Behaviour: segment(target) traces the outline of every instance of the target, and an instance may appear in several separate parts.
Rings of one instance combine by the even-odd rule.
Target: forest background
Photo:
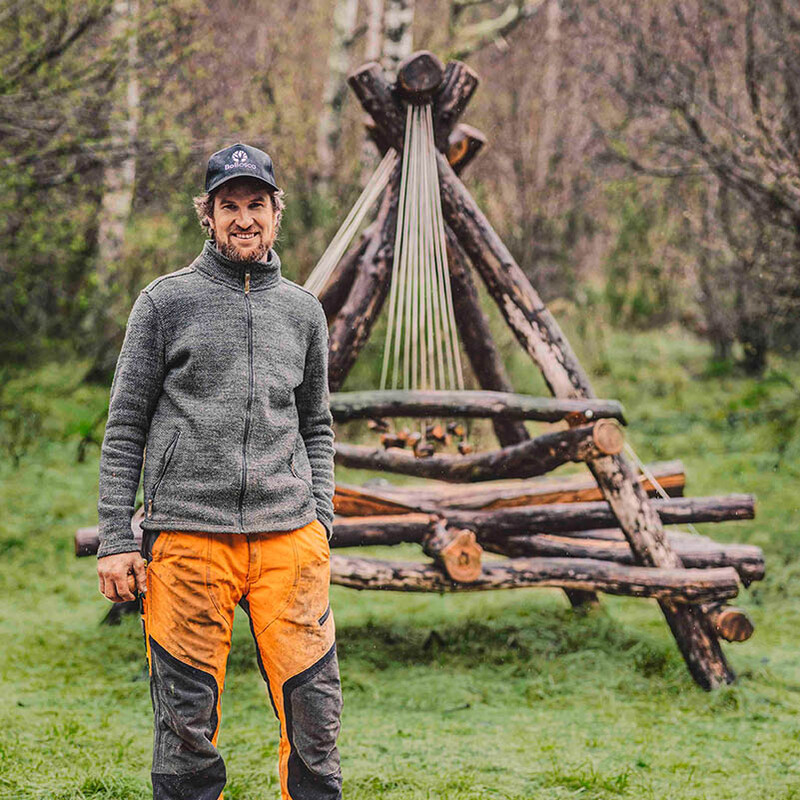
[[[478,599],[369,597],[334,590],[349,711],[343,742],[349,797],[671,797],[676,798],[799,797],[800,676],[793,639],[800,617],[797,466],[800,456],[800,10],[782,0],[594,2],[499,0],[291,0],[279,3],[128,0],[7,0],[0,7],[0,517],[2,677],[0,798],[145,798],[148,724],[137,621],[124,619],[122,630],[96,627],[104,609],[89,562],[71,555],[71,533],[95,520],[97,464],[114,364],[133,298],[152,278],[190,263],[203,241],[190,198],[200,190],[209,153],[240,140],[270,151],[288,203],[278,248],[286,276],[303,283],[378,161],[365,139],[362,110],[344,83],[349,70],[374,58],[390,72],[412,48],[466,60],[482,80],[463,120],[485,132],[489,143],[464,175],[468,187],[570,337],[601,395],[626,403],[630,438],[645,459],[683,457],[693,494],[751,490],[759,495],[758,522],[715,527],[714,538],[760,544],[767,555],[767,579],[740,599],[757,624],[754,639],[731,650],[740,683],[707,697],[692,685],[656,607],[613,597],[588,620],[572,613],[557,593],[501,593]],[[246,800],[274,790],[275,776],[260,765],[275,754],[263,736],[264,713],[256,666],[242,656],[231,664],[235,727],[221,739],[232,755],[231,799]],[[543,386],[494,311],[491,322],[516,390],[542,394]],[[382,321],[345,388],[377,386]],[[107,706],[109,696],[129,732],[120,738]],[[32,596],[44,567],[49,590]]]

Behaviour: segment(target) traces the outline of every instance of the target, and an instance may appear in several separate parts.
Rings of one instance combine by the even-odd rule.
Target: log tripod
[[[622,452],[624,415],[619,403],[597,399],[588,378],[557,323],[457,176],[486,142],[481,132],[457,121],[478,85],[477,75],[460,61],[443,66],[434,55],[424,50],[407,58],[391,86],[376,63],[365,64],[348,79],[367,114],[367,132],[381,152],[403,149],[407,104],[431,102],[437,164],[456,326],[482,392],[338,392],[367,338],[388,294],[391,278],[401,170],[398,158],[374,222],[342,259],[319,294],[329,322],[329,373],[332,415],[337,422],[390,416],[422,418],[439,414],[490,418],[502,449],[487,454],[417,458],[401,450],[336,444],[336,464],[396,472],[447,481],[443,484],[375,490],[336,485],[333,547],[417,542],[433,563],[392,562],[332,555],[332,582],[354,588],[441,592],[536,586],[561,587],[574,606],[596,604],[600,592],[657,599],[694,681],[709,691],[735,679],[718,640],[743,641],[754,629],[744,612],[724,603],[764,573],[763,553],[755,546],[719,544],[704,536],[665,532],[662,525],[753,518],[755,500],[749,495],[683,499],[684,475],[679,461],[653,466],[640,478]],[[477,272],[519,342],[540,370],[553,397],[544,399],[514,395],[471,277]],[[593,478],[533,479],[568,461],[585,462]],[[97,528],[85,528],[76,534],[77,555],[97,552]],[[524,421],[567,422],[566,428],[531,439]],[[505,560],[481,563],[481,548],[506,556]],[[132,521],[135,536],[140,537],[141,508]],[[657,488],[668,497],[650,500]]]
[[[508,392],[511,388],[478,301],[469,266],[476,270],[517,339],[539,368],[554,398],[577,403],[569,420],[576,440],[591,418],[595,395],[588,377],[552,315],[457,176],[486,142],[481,132],[457,122],[479,83],[476,74],[462,62],[450,62],[445,69],[434,55],[424,51],[411,55],[400,67],[396,84],[390,85],[377,63],[366,64],[350,75],[349,83],[369,117],[367,130],[379,149],[403,149],[407,103],[432,102],[438,169],[457,326],[481,389]],[[320,296],[330,321],[330,389],[339,389],[366,339],[386,297],[389,284],[398,201],[399,167],[395,171],[374,223],[345,257]],[[684,571],[682,559],[662,526],[662,520],[626,457],[619,450],[587,447],[582,454],[627,545],[626,554],[636,564],[654,571]],[[696,602],[679,602],[676,595],[659,595],[659,603],[693,678],[706,690],[734,681],[735,676],[721,649],[715,617]],[[413,460],[394,456],[388,451],[369,456],[340,445],[337,462],[423,474],[441,476],[447,465],[431,465],[415,472]],[[524,415],[497,414],[493,421],[498,440],[508,449],[533,445],[523,423]],[[592,583],[575,580],[571,588],[565,584],[570,600],[575,605],[597,602],[596,592],[582,588]],[[537,462],[546,471],[556,463],[544,464],[540,458],[523,459],[521,469],[503,474],[532,475]],[[357,587],[360,581],[344,568],[334,580]],[[445,577],[430,573],[431,588],[448,583]],[[541,553],[530,541],[512,552]],[[451,512],[449,522],[474,529],[469,519],[454,520]],[[384,584],[390,589],[392,580],[384,574]],[[488,473],[497,465],[486,465]]]

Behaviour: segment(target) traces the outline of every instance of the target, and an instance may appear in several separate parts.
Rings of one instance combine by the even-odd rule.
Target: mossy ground
[[[347,800],[426,798],[533,800],[629,798],[684,800],[743,798],[800,799],[800,673],[796,633],[800,627],[800,496],[799,365],[780,363],[759,382],[723,367],[709,370],[705,346],[676,330],[634,335],[608,332],[602,342],[576,339],[600,395],[621,398],[628,411],[630,439],[646,460],[682,457],[687,469],[689,495],[752,491],[760,498],[756,521],[700,528],[720,540],[750,542],[765,548],[768,576],[737,599],[753,618],[757,631],[749,642],[723,648],[740,677],[734,686],[706,694],[690,680],[657,606],[649,601],[604,597],[600,610],[585,614],[572,612],[560,591],[535,590],[452,596],[407,596],[332,589],[345,698],[341,747]],[[108,390],[80,385],[81,364],[65,363],[7,377],[1,407],[7,447],[1,466],[0,681],[0,799],[141,800],[149,796],[150,705],[140,620],[129,616],[117,628],[99,625],[108,605],[97,592],[94,558],[75,559],[72,542],[75,529],[95,521],[98,447],[90,445],[82,462],[77,461],[78,442],[104,410]],[[237,620],[229,665],[220,746],[228,764],[228,800],[277,798],[276,752],[277,726],[265,695],[245,621]],[[520,391],[542,391],[524,356],[508,352],[508,362]],[[394,552],[394,557],[416,557],[410,546]]]

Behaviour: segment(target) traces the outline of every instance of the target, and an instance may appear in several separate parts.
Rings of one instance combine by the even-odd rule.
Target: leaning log
[[[479,577],[471,583],[454,583],[437,567],[429,564],[409,562],[397,562],[332,555],[331,560],[331,582],[352,588],[417,592],[434,591],[438,592],[469,591],[529,587],[551,587],[604,592],[609,594],[664,599],[679,603],[713,602],[734,597],[738,594],[738,580],[735,570],[728,568],[702,570],[631,567],[601,561],[549,558],[526,558],[484,563]]]
[[[378,214],[378,233],[371,239],[360,261],[356,277],[346,301],[330,327],[329,334],[329,388],[334,392],[341,386],[369,335],[388,293],[394,248],[394,237],[398,206],[400,158],[384,194]]]
[[[377,246],[373,241],[380,233],[380,220],[375,220],[364,232],[358,241],[353,245],[349,249],[337,264],[330,278],[320,291],[318,297],[322,306],[329,324],[336,318],[346,300],[357,274],[358,269],[369,249],[375,250]]]
[[[465,254],[456,240],[450,235],[446,242],[454,315],[460,340],[467,354],[473,372],[481,388],[485,390],[513,393],[513,387],[505,369],[502,359],[491,332],[488,318],[481,307],[478,295]],[[523,420],[512,420],[496,417],[492,421],[496,436],[501,446],[516,444],[531,439]]]
[[[335,444],[335,463],[348,467],[386,471],[452,482],[476,482],[513,477],[529,477],[546,473],[565,463],[585,461],[610,452],[620,452],[624,442],[621,428],[614,420],[603,419],[596,423],[547,434],[525,442],[487,453],[459,456],[441,454],[419,459],[412,453],[396,448],[378,449],[357,445]]]
[[[459,391],[391,390],[340,392],[333,393],[330,398],[330,407],[334,420],[338,422],[384,417],[414,417],[449,416],[461,418],[497,418],[546,422],[558,422],[572,414],[579,413],[590,419],[614,419],[624,423],[624,413],[620,402],[612,400],[561,400],[554,398],[540,398],[500,391],[463,390]]]
[[[459,61],[451,61],[446,65],[442,82],[433,99],[433,122],[435,143],[440,152],[447,149],[449,136],[456,126],[458,120],[462,114],[478,86],[479,82],[478,75],[468,66],[464,63]]]

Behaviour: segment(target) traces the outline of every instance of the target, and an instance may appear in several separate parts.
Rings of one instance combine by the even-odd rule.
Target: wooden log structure
[[[373,240],[378,238],[381,228],[380,219],[369,225],[356,243],[352,245],[338,263],[326,284],[320,291],[318,297],[323,307],[329,324],[337,317],[347,299],[350,290],[356,277],[358,269],[366,254],[368,249],[376,250],[378,244],[372,244]]]
[[[331,583],[358,589],[374,589],[413,592],[428,591],[443,592],[488,590],[532,586],[563,588],[639,597],[666,599],[678,603],[714,602],[735,597],[739,591],[736,572],[731,568],[718,568],[706,570],[668,569],[622,565],[588,559],[523,558],[484,563],[479,578],[469,583],[455,583],[435,565],[411,562],[390,562],[382,560],[332,555],[331,560]]]
[[[546,434],[531,440],[494,451],[463,456],[437,454],[427,458],[417,458],[413,453],[397,448],[380,449],[340,443],[335,445],[335,463],[349,467],[386,471],[453,482],[474,482],[513,477],[525,478],[546,473],[565,463],[586,461],[600,454],[620,452],[624,443],[621,427],[613,420],[603,419],[594,424]]]
[[[574,413],[580,413],[588,419],[615,419],[625,424],[624,412],[620,402],[611,400],[561,400],[554,398],[540,398],[506,392],[470,390],[454,391],[430,391],[376,390],[374,391],[336,392],[330,396],[330,407],[334,420],[338,422],[384,417],[416,417],[443,416],[537,421],[544,422],[559,422]]]
[[[439,153],[437,157],[443,213],[446,221],[461,244],[518,340],[540,369],[552,393],[558,397],[594,397],[591,383],[555,320],[510,253],[460,181],[444,156]],[[631,464],[622,454],[599,458],[589,462],[589,467],[611,506],[638,562],[644,565],[672,568],[680,567],[680,560],[668,544],[658,516],[637,481]],[[722,652],[714,626],[697,605],[678,605],[665,599],[661,607],[691,674],[700,686],[709,690],[733,681],[735,677]],[[351,74],[349,84],[386,139],[401,149],[404,131],[402,110],[377,64],[369,64]]]

